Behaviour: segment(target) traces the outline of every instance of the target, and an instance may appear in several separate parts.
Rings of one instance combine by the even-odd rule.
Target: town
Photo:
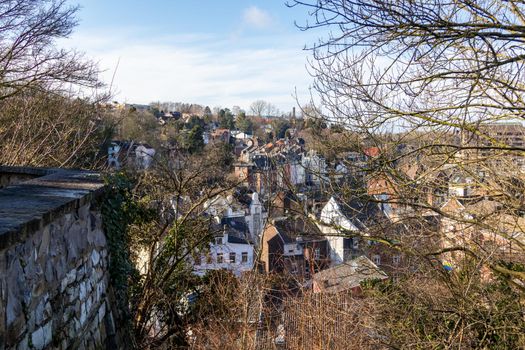
[[[421,269],[421,256],[405,252],[403,247],[408,244],[424,251],[445,251],[458,245],[475,242],[497,256],[514,261],[523,261],[517,246],[524,243],[521,231],[523,218],[505,212],[499,194],[485,189],[497,175],[479,173],[479,162],[471,169],[465,166],[464,159],[485,159],[496,154],[485,151],[474,154],[465,150],[437,167],[432,156],[411,155],[424,141],[416,137],[411,140],[405,135],[385,135],[375,140],[362,138],[347,131],[327,125],[304,109],[299,118],[293,110],[288,116],[268,118],[249,116],[240,109],[235,116],[227,109],[219,109],[214,116],[208,107],[196,106],[196,110],[209,111],[202,114],[158,111],[153,107],[143,107],[143,113],[151,113],[158,123],[157,133],[178,122],[179,138],[159,144],[156,148],[145,142],[114,140],[108,148],[108,166],[116,171],[127,167],[140,173],[154,170],[156,161],[179,165],[187,152],[212,153],[211,149],[226,150],[224,172],[224,188],[207,197],[193,214],[209,220],[210,244],[195,249],[185,260],[195,275],[204,276],[212,270],[228,271],[239,279],[250,272],[286,279],[285,285],[273,285],[280,296],[260,305],[259,317],[264,317],[264,327],[257,326],[257,336],[274,345],[293,344],[299,348],[307,347],[302,338],[311,334],[294,334],[295,318],[281,319],[288,311],[284,305],[297,303],[311,293],[346,295],[363,298],[362,284],[366,282],[402,278]],[[521,147],[525,139],[525,128],[519,123],[495,123],[485,126],[492,137],[491,143],[503,143],[511,147]],[[462,263],[463,254],[452,252],[434,256],[433,264],[451,272]],[[453,130],[448,135],[457,148],[489,144],[471,135]],[[183,202],[196,197],[193,193],[170,197],[168,210],[175,218],[185,214]],[[511,154],[495,159],[494,165],[521,172],[524,158]],[[496,211],[501,216],[483,222],[490,226],[482,230],[473,229],[468,221],[493,215]],[[393,160],[382,172],[373,168],[385,153]],[[346,140],[345,147],[338,149],[331,144],[330,138]],[[133,106],[108,105],[109,110],[137,109]],[[504,174],[509,183],[520,180],[511,172]],[[418,191],[414,198],[408,198],[404,191]],[[195,134],[203,139],[189,141]],[[491,279],[490,272],[486,271],[483,278]],[[347,312],[342,306],[338,305],[338,312]],[[491,163],[484,162],[486,172]],[[259,136],[252,135],[254,128]],[[177,173],[177,166],[170,171]]]
[[[525,170],[524,77],[525,5],[519,1],[330,0],[157,2],[151,3],[94,0],[79,7],[74,1],[0,0],[0,350],[203,349],[291,350],[484,349],[525,349]]]

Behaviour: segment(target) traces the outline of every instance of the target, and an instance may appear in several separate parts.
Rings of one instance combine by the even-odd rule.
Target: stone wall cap
[[[21,183],[0,189],[0,250],[5,248],[16,242],[23,240],[26,235],[43,227],[58,217],[83,205],[102,194],[104,190],[104,184],[100,174],[92,171],[43,168],[17,167],[10,167],[0,166],[0,173],[25,174],[40,176]]]

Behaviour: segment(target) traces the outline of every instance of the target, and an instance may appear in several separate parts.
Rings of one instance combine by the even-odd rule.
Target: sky
[[[100,68],[104,71],[101,76],[111,89],[115,101],[145,104],[158,101],[197,103],[210,106],[232,107],[237,106],[248,110],[250,103],[260,98],[272,103],[286,113],[297,105],[294,95],[296,90],[301,104],[309,101],[309,90],[312,80],[306,68],[308,52],[303,50],[305,44],[315,41],[314,33],[299,31],[293,21],[304,23],[307,16],[307,8],[287,8],[283,0],[250,1],[244,0],[70,0],[70,4],[77,4],[81,7],[77,15],[80,23],[73,34],[63,45],[85,52],[86,56],[98,62]]]

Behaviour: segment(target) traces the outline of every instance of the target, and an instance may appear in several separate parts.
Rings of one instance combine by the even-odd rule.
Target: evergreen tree
[[[253,123],[251,119],[247,117],[245,113],[241,111],[237,117],[235,124],[237,129],[243,132],[250,134],[252,134],[253,130]]]
[[[187,151],[191,154],[199,153],[204,147],[203,132],[203,128],[199,125],[195,125],[190,131],[187,135],[186,142],[186,147]]]
[[[230,110],[227,108],[225,109],[221,109],[219,112],[219,124],[220,128],[228,129],[231,130],[235,129],[235,126],[234,117]]]

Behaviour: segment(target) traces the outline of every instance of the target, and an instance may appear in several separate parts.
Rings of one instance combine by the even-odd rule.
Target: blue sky
[[[273,103],[283,111],[289,111],[296,104],[292,95],[296,88],[301,101],[308,102],[308,88],[312,81],[306,69],[306,58],[308,53],[302,50],[305,44],[313,41],[318,33],[307,33],[299,31],[294,25],[294,21],[304,21],[307,15],[306,8],[287,8],[282,0],[253,1],[233,0],[158,0],[154,1],[134,0],[78,0],[70,3],[80,5],[81,9],[77,16],[80,22],[73,35],[64,45],[86,52],[87,56],[97,61],[104,71],[102,78],[109,84],[119,61],[112,89],[118,102],[147,103],[155,101],[180,101],[215,106],[248,108],[249,104],[256,99],[263,99]]]

